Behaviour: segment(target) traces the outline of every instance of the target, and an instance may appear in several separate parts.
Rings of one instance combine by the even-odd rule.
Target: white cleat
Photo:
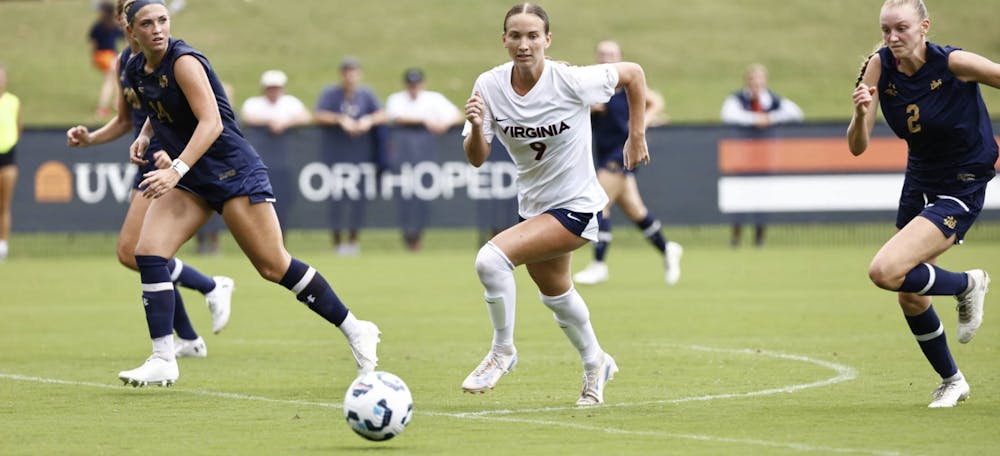
[[[518,360],[516,350],[512,347],[509,355],[499,353],[494,346],[474,371],[471,372],[462,383],[462,391],[470,393],[483,393],[494,388],[500,378],[510,372],[514,367]]]
[[[965,344],[972,340],[982,323],[984,302],[990,280],[988,274],[980,269],[966,271],[969,283],[965,291],[956,296],[957,301],[958,321],[957,337],[959,342]]]
[[[591,285],[607,281],[609,280],[609,273],[607,264],[605,262],[597,261],[593,261],[583,270],[573,275],[574,282],[586,285]]]
[[[580,398],[576,401],[576,405],[581,406],[586,406],[602,404],[604,401],[603,396],[604,388],[608,382],[612,380],[614,376],[619,370],[613,358],[606,353],[603,353],[604,359],[601,365],[597,368],[590,370],[584,372],[582,388]]]
[[[666,251],[664,256],[665,282],[669,285],[674,285],[679,281],[681,274],[681,269],[680,262],[683,255],[683,247],[675,242],[671,241],[666,244]]]
[[[196,340],[190,340],[179,338],[175,339],[174,343],[175,353],[175,357],[198,357],[203,358],[207,356],[207,348],[203,338],[199,336]]]
[[[369,321],[359,320],[357,324],[360,330],[354,339],[349,340],[349,345],[356,362],[359,376],[374,371],[377,366],[378,359],[377,354],[377,346],[380,341],[380,330],[374,323]]]
[[[231,300],[234,289],[234,283],[233,279],[223,276],[216,276],[212,278],[216,283],[216,287],[204,296],[212,316],[213,324],[213,333],[218,334],[227,324],[230,318],[231,308]]]
[[[932,392],[933,401],[927,406],[930,408],[949,408],[957,406],[958,403],[967,399],[970,395],[970,387],[964,378],[950,382],[944,382]]]
[[[169,361],[152,354],[140,367],[127,371],[123,371],[118,374],[118,378],[123,381],[125,385],[130,385],[134,387],[142,387],[147,385],[166,386],[170,386],[174,384],[179,377],[179,370],[176,359]]]

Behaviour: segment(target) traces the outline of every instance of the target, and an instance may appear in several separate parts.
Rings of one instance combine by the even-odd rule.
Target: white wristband
[[[178,159],[173,160],[171,167],[174,170],[179,174],[180,178],[183,178],[186,173],[190,170],[190,167],[184,162],[178,158]]]

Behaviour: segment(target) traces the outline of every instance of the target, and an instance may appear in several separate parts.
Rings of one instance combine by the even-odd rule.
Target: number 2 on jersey
[[[541,160],[542,157],[547,148],[547,146],[542,142],[534,142],[527,145],[532,149],[538,153],[535,156],[535,160]]]
[[[919,107],[915,104],[909,104],[906,108],[906,112],[908,115],[907,119],[907,123],[908,129],[910,133],[916,133],[920,132],[922,128],[920,124],[917,123],[920,117],[920,111]]]

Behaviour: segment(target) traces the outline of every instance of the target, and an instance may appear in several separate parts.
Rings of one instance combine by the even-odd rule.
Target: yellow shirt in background
[[[9,92],[5,92],[0,98],[0,154],[8,153],[16,144],[18,140],[18,113],[20,105],[19,98]]]

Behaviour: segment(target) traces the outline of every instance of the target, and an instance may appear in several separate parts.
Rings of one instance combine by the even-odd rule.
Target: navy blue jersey
[[[987,111],[977,83],[960,81],[948,67],[948,55],[958,48],[927,42],[926,63],[912,77],[897,71],[895,58],[887,47],[878,50],[882,63],[878,90],[881,109],[887,122],[896,135],[906,141],[908,146],[907,180],[921,191],[957,196],[971,193],[980,188],[994,176],[998,148]]]
[[[146,110],[156,138],[172,158],[177,158],[186,146],[198,124],[185,95],[177,83],[174,71],[175,60],[186,55],[192,55],[202,64],[214,93],[224,130],[197,162],[190,164],[191,170],[179,181],[178,186],[202,197],[210,207],[220,212],[226,201],[241,195],[249,196],[251,203],[275,201],[264,164],[255,150],[244,137],[238,126],[221,82],[205,57],[182,41],[171,38],[166,52],[159,66],[147,74],[144,68],[147,57],[140,53],[127,62],[125,78],[135,90],[141,104]]]
[[[625,90],[618,89],[605,105],[605,111],[591,114],[592,130],[599,162],[603,156],[613,154],[622,154],[624,144],[628,138],[629,130],[629,106]]]
[[[171,38],[168,48],[160,65],[149,74],[145,73],[146,58],[144,54],[137,55],[127,63],[126,78],[135,89],[142,105],[146,109],[157,139],[173,159],[179,156],[192,136],[198,122],[183,92],[177,83],[174,74],[174,62],[184,55],[194,56],[203,66],[215,95],[224,130],[205,153],[202,160],[192,165],[192,172],[198,171],[199,179],[210,179],[214,176],[220,180],[235,173],[240,174],[253,168],[263,167],[258,154],[244,137],[239,127],[221,82],[208,61],[201,53],[187,45],[184,41]],[[206,169],[216,167],[221,165],[223,169]]]

